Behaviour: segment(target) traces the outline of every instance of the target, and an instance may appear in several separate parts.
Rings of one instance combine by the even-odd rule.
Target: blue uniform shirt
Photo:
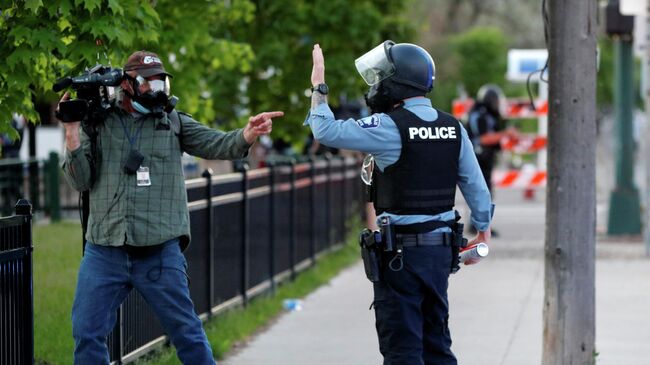
[[[372,154],[375,159],[375,164],[381,171],[398,161],[401,153],[401,141],[398,129],[391,117],[383,113],[374,114],[362,119],[336,120],[328,104],[324,103],[311,110],[304,123],[311,127],[314,137],[323,144],[330,147],[354,150]],[[462,138],[459,159],[458,185],[471,210],[471,223],[481,231],[485,231],[489,226],[494,208],[490,194],[480,169],[466,130],[460,125]],[[422,120],[433,123],[438,119],[438,112],[433,108],[429,99],[422,97],[417,97],[404,100],[404,108],[418,116]],[[454,210],[434,215],[408,215],[400,216],[387,213],[383,213],[378,219],[383,216],[389,216],[393,224],[401,225],[424,222],[432,220],[441,220],[445,221],[454,219]],[[442,231],[449,231],[447,227],[438,229]]]

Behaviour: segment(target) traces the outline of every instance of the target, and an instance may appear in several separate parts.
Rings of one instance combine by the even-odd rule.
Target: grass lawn
[[[76,281],[76,277],[81,257],[81,229],[77,222],[34,226],[34,298],[35,320],[35,349],[37,364],[71,364],[73,347],[70,314]],[[340,249],[321,256],[316,266],[305,271],[298,275],[295,281],[279,286],[275,296],[266,295],[253,299],[246,309],[237,308],[221,314],[204,325],[215,356],[220,359],[236,343],[245,339],[270,321],[282,311],[282,301],[287,298],[301,298],[330,280],[342,269],[357,261],[359,257],[356,235],[356,229],[352,229],[348,242]],[[180,364],[172,348],[167,347],[146,359],[137,362],[141,365],[168,364]]]
[[[82,243],[81,238],[81,225],[75,222],[46,225],[35,225],[33,230],[34,252],[33,250],[34,274],[33,286],[34,290],[35,350],[36,363],[47,364],[72,364],[73,343],[70,316],[78,269],[81,258]]]

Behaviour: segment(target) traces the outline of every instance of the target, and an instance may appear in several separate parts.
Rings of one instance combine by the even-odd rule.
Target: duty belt
[[[403,247],[430,246],[438,246],[443,245],[447,246],[451,244],[452,237],[451,233],[445,232],[427,232],[429,233],[411,234],[403,234],[399,233],[395,234],[397,242],[401,243]]]

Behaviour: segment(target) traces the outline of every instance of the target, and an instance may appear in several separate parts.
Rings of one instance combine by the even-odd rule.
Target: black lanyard
[[[145,116],[140,117],[135,121],[141,121],[140,125],[133,136],[130,135],[124,122],[123,118],[120,115],[120,121],[122,125],[125,136],[129,142],[129,144],[131,148],[131,150],[136,150],[137,144],[144,124]]]

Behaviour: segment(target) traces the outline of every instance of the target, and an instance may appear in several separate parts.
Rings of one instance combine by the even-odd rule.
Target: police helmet
[[[477,94],[477,102],[485,106],[488,110],[490,112],[496,115],[501,115],[503,110],[503,103],[505,99],[503,92],[500,87],[494,84],[487,84],[482,86],[479,90]]]
[[[396,44],[389,40],[384,42],[356,60],[355,65],[358,71],[369,86],[375,86],[379,84],[385,89],[386,94],[396,101],[415,96],[424,96],[432,90],[435,78],[435,64],[429,53],[421,47],[408,43],[402,43]]]

